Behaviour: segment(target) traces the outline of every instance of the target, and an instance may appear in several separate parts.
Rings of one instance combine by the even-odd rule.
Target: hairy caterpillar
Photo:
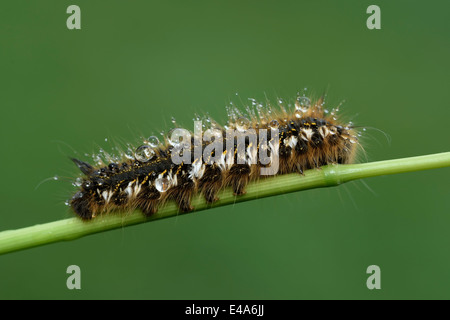
[[[344,124],[339,121],[336,115],[338,108],[329,111],[324,108],[324,101],[322,97],[313,103],[306,96],[297,96],[293,110],[287,110],[280,99],[278,107],[268,105],[264,107],[253,100],[254,109],[247,107],[246,116],[234,106],[228,110],[229,118],[228,124],[222,127],[210,119],[205,119],[211,126],[203,135],[183,129],[176,129],[160,143],[158,137],[152,136],[135,150],[133,156],[124,154],[108,164],[100,160],[96,167],[77,159],[72,159],[84,175],[77,180],[78,190],[68,203],[82,220],[89,220],[100,214],[108,213],[112,211],[128,211],[139,209],[146,215],[154,214],[168,200],[174,200],[181,211],[186,212],[193,210],[190,201],[193,195],[201,193],[210,204],[216,201],[218,192],[225,187],[231,187],[236,196],[243,194],[249,181],[257,180],[263,175],[272,175],[299,172],[299,180],[304,170],[320,167],[324,165],[336,163],[341,164],[353,162],[359,143],[355,129],[351,124]],[[263,154],[266,155],[262,162],[256,159]]]

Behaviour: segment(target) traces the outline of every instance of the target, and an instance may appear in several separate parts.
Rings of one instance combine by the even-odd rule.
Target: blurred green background
[[[368,130],[362,138],[369,162],[373,161],[449,151],[450,49],[449,2],[439,1],[217,1],[7,1],[2,2],[0,13],[0,87],[2,166],[0,230],[14,229],[71,217],[72,213],[64,204],[74,190],[70,182],[79,173],[68,157],[98,151],[99,146],[109,151],[112,140],[138,142],[140,134],[147,136],[169,128],[171,116],[190,128],[194,112],[208,112],[220,122],[226,119],[225,105],[232,101],[240,105],[249,98],[282,97],[290,100],[304,87],[317,94],[327,91],[330,108],[345,100],[341,109],[355,124],[378,128],[390,136],[390,142],[378,130]],[[122,299],[385,299],[450,298],[450,169],[445,169],[374,178],[328,189],[319,189],[249,202],[181,216],[0,256],[0,299]],[[66,268],[73,263],[81,267],[81,290],[66,289]],[[366,289],[366,268],[373,264],[381,267],[381,290]],[[380,5],[382,30],[368,30],[366,24],[368,5]],[[67,9],[72,3],[81,7],[81,30],[66,29]]]

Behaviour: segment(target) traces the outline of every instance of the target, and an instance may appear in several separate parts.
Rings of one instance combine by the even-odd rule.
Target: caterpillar
[[[75,158],[71,158],[84,175],[76,180],[78,189],[68,203],[77,216],[84,220],[90,220],[101,214],[106,214],[115,211],[123,212],[139,209],[146,216],[152,215],[169,200],[174,200],[181,212],[192,212],[191,199],[195,194],[201,194],[208,203],[214,203],[220,190],[227,187],[231,188],[236,196],[244,194],[248,183],[260,179],[265,176],[298,172],[300,180],[304,171],[330,164],[344,164],[353,162],[359,146],[358,134],[354,125],[340,122],[337,115],[338,107],[330,111],[325,109],[323,96],[312,103],[308,97],[298,95],[293,106],[286,108],[281,98],[276,107],[269,103],[265,106],[252,99],[252,107],[247,107],[245,113],[233,106],[228,108],[229,119],[227,125],[221,126],[208,117],[203,119],[208,125],[207,131],[202,131],[207,127],[198,116],[193,132],[182,128],[172,129],[162,142],[155,136],[151,136],[135,149],[132,155],[122,152],[114,160],[105,161],[99,160],[95,166]]]

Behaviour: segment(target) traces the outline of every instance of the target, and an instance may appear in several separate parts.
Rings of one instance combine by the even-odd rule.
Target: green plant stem
[[[245,195],[234,196],[231,190],[227,189],[219,194],[219,200],[212,205],[208,205],[200,195],[191,200],[196,211],[261,198],[308,189],[324,187],[335,186],[352,180],[383,175],[393,174],[439,168],[450,166],[450,152],[436,154],[361,164],[324,166],[319,170],[307,170],[303,176],[296,174],[288,174],[265,178],[249,184]],[[118,214],[110,214],[97,217],[91,221],[82,221],[77,218],[72,218],[33,226],[20,229],[0,232],[0,254],[11,252],[64,240],[73,240],[87,235],[127,226],[179,215],[179,210],[173,202],[169,202],[155,214],[146,219],[139,211],[130,213]]]

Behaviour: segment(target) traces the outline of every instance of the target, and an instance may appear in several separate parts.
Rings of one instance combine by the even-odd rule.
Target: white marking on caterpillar
[[[256,146],[251,143],[248,147],[247,149],[247,153],[248,161],[247,161],[249,165],[252,164],[257,164],[257,153],[258,151]]]
[[[133,192],[135,196],[141,191],[141,184],[137,182],[134,187],[134,188]]]
[[[319,128],[319,132],[322,137],[325,138],[329,133],[330,132],[326,126],[322,126]]]
[[[219,169],[223,171],[226,170],[226,164],[225,162],[226,152],[222,152],[222,153],[217,164],[219,167]]]
[[[102,194],[103,197],[107,204],[109,202],[112,196],[112,192],[110,191],[103,191]]]
[[[301,138],[305,140],[305,141],[309,141],[312,137],[313,133],[313,130],[309,128],[305,128],[301,129]]]
[[[234,163],[234,158],[233,153],[235,152],[227,152],[225,158],[225,169],[228,170],[229,170]]]
[[[270,167],[266,168],[261,168],[260,173],[262,175],[274,175],[278,172],[279,166],[279,144],[280,144],[278,139],[271,139],[268,144],[270,149],[271,149],[270,158]]]
[[[284,141],[283,141],[286,146],[290,146],[292,149],[295,148],[295,147],[298,142],[298,141],[297,137],[293,136],[289,137],[288,139],[284,139]]]
[[[189,177],[192,181],[195,178],[201,179],[202,178],[206,168],[205,164],[202,163],[202,161],[198,161],[197,158],[192,165],[192,169],[189,172]]]
[[[125,189],[125,194],[126,192],[129,198],[132,196],[133,192],[132,186],[134,183],[134,181],[131,181]]]
[[[278,161],[279,153],[279,145],[278,140],[276,143],[273,138],[272,140],[269,141],[269,146],[271,150],[271,157],[270,155],[271,163],[275,162],[274,161],[275,158],[277,162]]]
[[[171,171],[169,178],[170,183],[171,181],[171,186],[176,186],[178,185],[177,176],[176,174],[172,176],[172,172]]]

